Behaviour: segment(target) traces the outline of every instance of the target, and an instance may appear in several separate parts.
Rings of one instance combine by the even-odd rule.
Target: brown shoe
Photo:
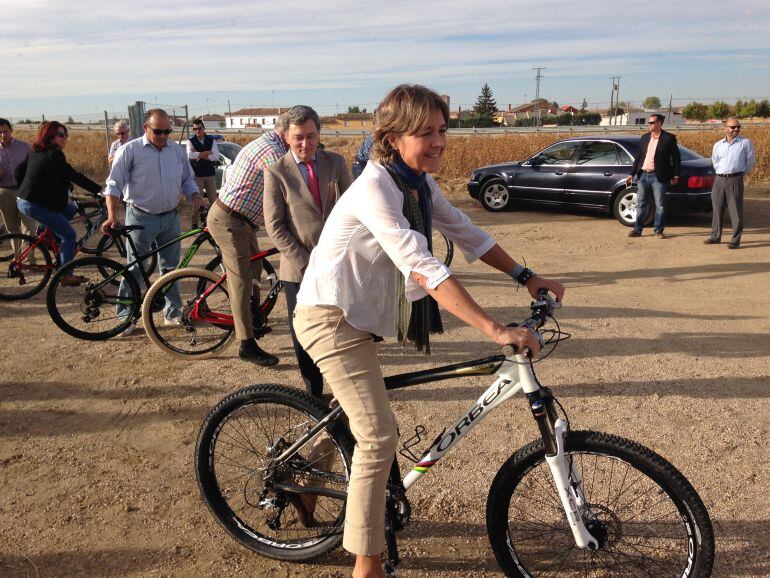
[[[666,238],[663,232],[656,232],[655,235],[656,238],[660,239],[664,239]]]
[[[642,232],[634,229],[635,230],[631,230],[628,234],[628,237],[640,237],[642,236]]]
[[[703,241],[704,244],[719,244],[721,241],[719,239],[715,239],[710,237]]]
[[[62,286],[67,287],[75,287],[87,282],[88,282],[88,278],[83,276],[75,275],[66,275],[62,277],[60,282]]]

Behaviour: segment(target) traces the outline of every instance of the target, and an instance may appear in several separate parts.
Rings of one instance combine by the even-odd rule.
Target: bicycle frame
[[[516,395],[522,393],[526,395],[546,447],[546,460],[551,472],[570,527],[578,547],[596,549],[599,544],[586,528],[580,510],[589,504],[583,493],[582,481],[564,451],[564,439],[568,432],[567,421],[557,416],[550,391],[541,387],[536,378],[529,359],[523,355],[496,355],[489,357],[427,370],[384,377],[386,389],[391,390],[458,377],[485,375],[495,375],[496,379],[463,416],[449,428],[444,428],[428,449],[424,451],[411,471],[402,480],[393,480],[394,475],[398,476],[398,468],[392,468],[390,484],[401,484],[404,491],[408,490],[478,424],[485,420],[492,411]],[[279,464],[291,457],[344,412],[340,406],[336,407],[275,459]],[[283,486],[284,491],[303,492],[308,488]],[[313,488],[311,493],[326,494],[322,488]],[[329,497],[337,497],[337,492],[329,492]]]
[[[234,325],[233,315],[229,314],[223,314],[210,311],[201,314],[200,306],[211,293],[227,281],[227,273],[225,272],[219,279],[205,290],[201,295],[197,297],[189,315],[191,321],[201,321],[225,327]],[[275,247],[267,250],[259,252],[251,256],[250,261],[252,262],[280,253]],[[276,295],[282,289],[283,283],[279,280],[272,286],[268,295],[268,299]]]

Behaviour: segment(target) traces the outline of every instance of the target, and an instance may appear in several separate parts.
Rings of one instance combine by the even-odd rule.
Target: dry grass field
[[[439,177],[446,180],[467,179],[475,168],[489,164],[523,159],[568,135],[551,133],[523,133],[525,134],[452,136],[446,151]],[[103,181],[108,173],[106,158],[104,133],[72,131],[65,154],[73,166],[98,182]],[[743,134],[752,140],[757,153],[757,166],[747,178],[747,184],[754,185],[770,182],[770,127],[759,127],[753,128],[749,126]],[[713,143],[722,136],[722,128],[712,130],[680,132],[677,136],[680,143],[705,156],[710,156]],[[358,136],[324,137],[324,142],[328,149],[343,155],[350,163],[362,139]],[[245,144],[253,139],[253,135],[226,135],[227,140],[241,144]],[[34,135],[19,130],[16,136],[21,139],[31,141]],[[575,137],[581,133],[572,133]]]

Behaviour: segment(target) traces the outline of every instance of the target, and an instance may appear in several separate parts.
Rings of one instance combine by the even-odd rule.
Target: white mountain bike
[[[493,551],[503,571],[510,576],[574,576],[705,577],[711,574],[714,557],[714,536],[707,509],[688,480],[661,456],[637,443],[610,434],[571,430],[566,413],[549,389],[538,384],[531,359],[508,346],[500,354],[473,361],[384,378],[389,390],[461,376],[495,375],[495,381],[457,422],[443,430],[418,458],[410,449],[419,443],[426,429],[418,425],[414,436],[404,443],[400,454],[416,463],[402,480],[396,458],[388,481],[386,534],[388,549],[384,568],[393,577],[399,560],[395,534],[410,522],[411,509],[406,492],[495,408],[523,392],[541,437],[513,453],[500,468],[490,488],[486,508],[487,531]],[[261,554],[281,560],[305,561],[332,550],[341,542],[346,492],[354,443],[339,405],[328,406],[299,390],[279,385],[259,385],[239,390],[223,399],[204,420],[196,448],[197,479],[205,502],[223,527],[239,542]],[[569,336],[557,329],[541,330],[558,304],[545,294],[531,304],[532,313],[524,324],[552,347]],[[308,517],[307,502],[315,505]]]

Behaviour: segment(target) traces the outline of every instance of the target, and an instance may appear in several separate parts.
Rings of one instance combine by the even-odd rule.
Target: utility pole
[[[610,117],[609,124],[618,124],[618,122],[615,113],[615,108],[619,108],[619,91],[620,81],[621,75],[611,77],[612,83],[612,89],[610,105]],[[614,101],[614,107],[613,104],[613,99]]]
[[[228,112],[230,123],[230,127],[234,126],[233,125],[232,114],[231,112],[230,101],[228,98],[227,102],[228,108]]]
[[[668,114],[669,122],[671,122],[673,121],[672,114],[672,100],[673,96],[671,93],[670,96],[668,110]]]
[[[536,86],[535,101],[539,100],[540,96],[540,91],[539,93],[540,85],[540,81],[542,77],[541,71],[546,69],[542,67],[534,67],[531,69],[536,71],[535,81],[536,79]],[[536,114],[536,123],[538,127],[540,124],[540,104],[541,103],[537,102],[535,110]]]
[[[274,96],[275,91],[273,90],[271,90],[272,103],[272,107],[274,110],[275,106],[275,94]]]
[[[541,77],[541,71],[544,68],[538,67],[531,69],[536,71],[536,75],[535,78],[536,82],[535,103],[535,125],[539,127],[541,123],[540,108],[540,101],[539,103],[540,94],[539,90]]]

